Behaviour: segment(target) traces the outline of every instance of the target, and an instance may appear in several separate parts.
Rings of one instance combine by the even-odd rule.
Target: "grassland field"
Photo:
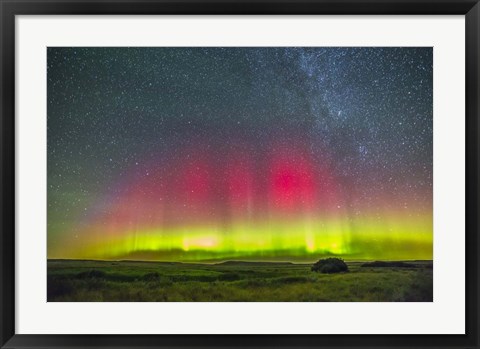
[[[47,297],[49,302],[230,302],[424,302],[433,302],[433,274],[432,261],[420,261],[410,262],[411,267],[362,267],[363,262],[347,262],[349,269],[348,273],[326,274],[311,272],[311,264],[252,262],[226,262],[213,264],[119,261],[48,260],[47,265]]]

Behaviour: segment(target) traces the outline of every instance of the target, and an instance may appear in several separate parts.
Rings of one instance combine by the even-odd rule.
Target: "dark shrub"
[[[414,268],[418,267],[414,264],[398,261],[389,262],[383,261],[376,261],[372,262],[368,262],[361,265],[363,267],[370,267],[381,268],[386,267],[405,268]]]
[[[315,272],[328,273],[333,273],[348,272],[348,267],[346,263],[341,259],[337,258],[328,258],[326,259],[322,259],[317,262],[312,266],[311,270]]]
[[[240,280],[241,278],[239,274],[235,273],[225,273],[219,276],[218,275],[218,280],[221,281],[233,281]]]
[[[94,270],[91,270],[79,273],[75,276],[79,279],[90,279],[92,278],[103,279],[106,277],[106,273],[102,271],[93,269]]]
[[[306,277],[300,276],[287,276],[289,277],[284,277],[276,278],[272,279],[272,283],[276,284],[280,284],[280,285],[284,284],[301,283],[305,283],[310,281],[310,279]]]
[[[47,287],[47,301],[54,301],[58,297],[67,295],[73,292],[74,288],[71,281],[67,279],[61,278],[49,277]]]
[[[107,279],[110,281],[119,282],[131,282],[136,281],[138,277],[137,275],[117,273],[110,273],[107,275]]]
[[[142,276],[142,280],[148,282],[158,281],[160,280],[160,276],[158,272],[149,272],[151,273],[147,273]]]

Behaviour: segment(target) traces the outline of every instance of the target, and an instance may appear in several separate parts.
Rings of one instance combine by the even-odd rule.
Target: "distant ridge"
[[[297,263],[289,262],[281,261],[283,262],[269,261],[227,261],[217,262],[217,263],[210,261],[211,262],[201,261],[197,262],[169,261],[163,261],[141,260],[137,260],[121,259],[117,260],[75,259],[48,259],[49,262],[82,262],[105,263],[147,263],[169,265],[212,265],[223,266],[221,265],[230,266],[242,266],[240,265],[249,266],[282,265],[286,266],[289,265],[295,265],[310,264],[308,263]]]
[[[261,266],[268,265],[294,265],[294,263],[290,262],[285,262],[265,261],[226,261],[222,262],[213,264],[216,265],[224,265],[229,266],[242,265],[246,265],[250,266],[255,265]]]
[[[77,259],[51,258],[46,260],[49,262],[83,262],[106,263],[147,263],[158,264],[177,265],[188,264],[186,265],[197,264],[202,264],[204,263],[191,262],[193,263],[188,262],[174,261],[164,261],[148,260],[126,259]],[[208,263],[211,264],[213,263]]]

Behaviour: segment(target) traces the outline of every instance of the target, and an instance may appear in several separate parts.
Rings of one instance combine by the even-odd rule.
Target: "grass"
[[[122,261],[118,262],[98,261],[48,260],[47,288],[48,301],[69,302],[91,302],[95,301],[112,302],[197,302],[242,302],[246,301],[277,302],[397,302],[431,302],[433,298],[433,270],[431,261],[410,262],[412,268],[400,267],[365,267],[359,262],[347,262],[350,273],[324,274],[312,272],[309,264],[232,262],[216,264],[196,264]]]

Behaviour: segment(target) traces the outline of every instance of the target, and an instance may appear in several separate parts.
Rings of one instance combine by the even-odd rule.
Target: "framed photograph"
[[[139,347],[432,348],[479,348],[478,313],[478,226],[479,6],[477,1],[261,1],[64,1],[1,1],[2,230],[1,235],[1,348]]]

